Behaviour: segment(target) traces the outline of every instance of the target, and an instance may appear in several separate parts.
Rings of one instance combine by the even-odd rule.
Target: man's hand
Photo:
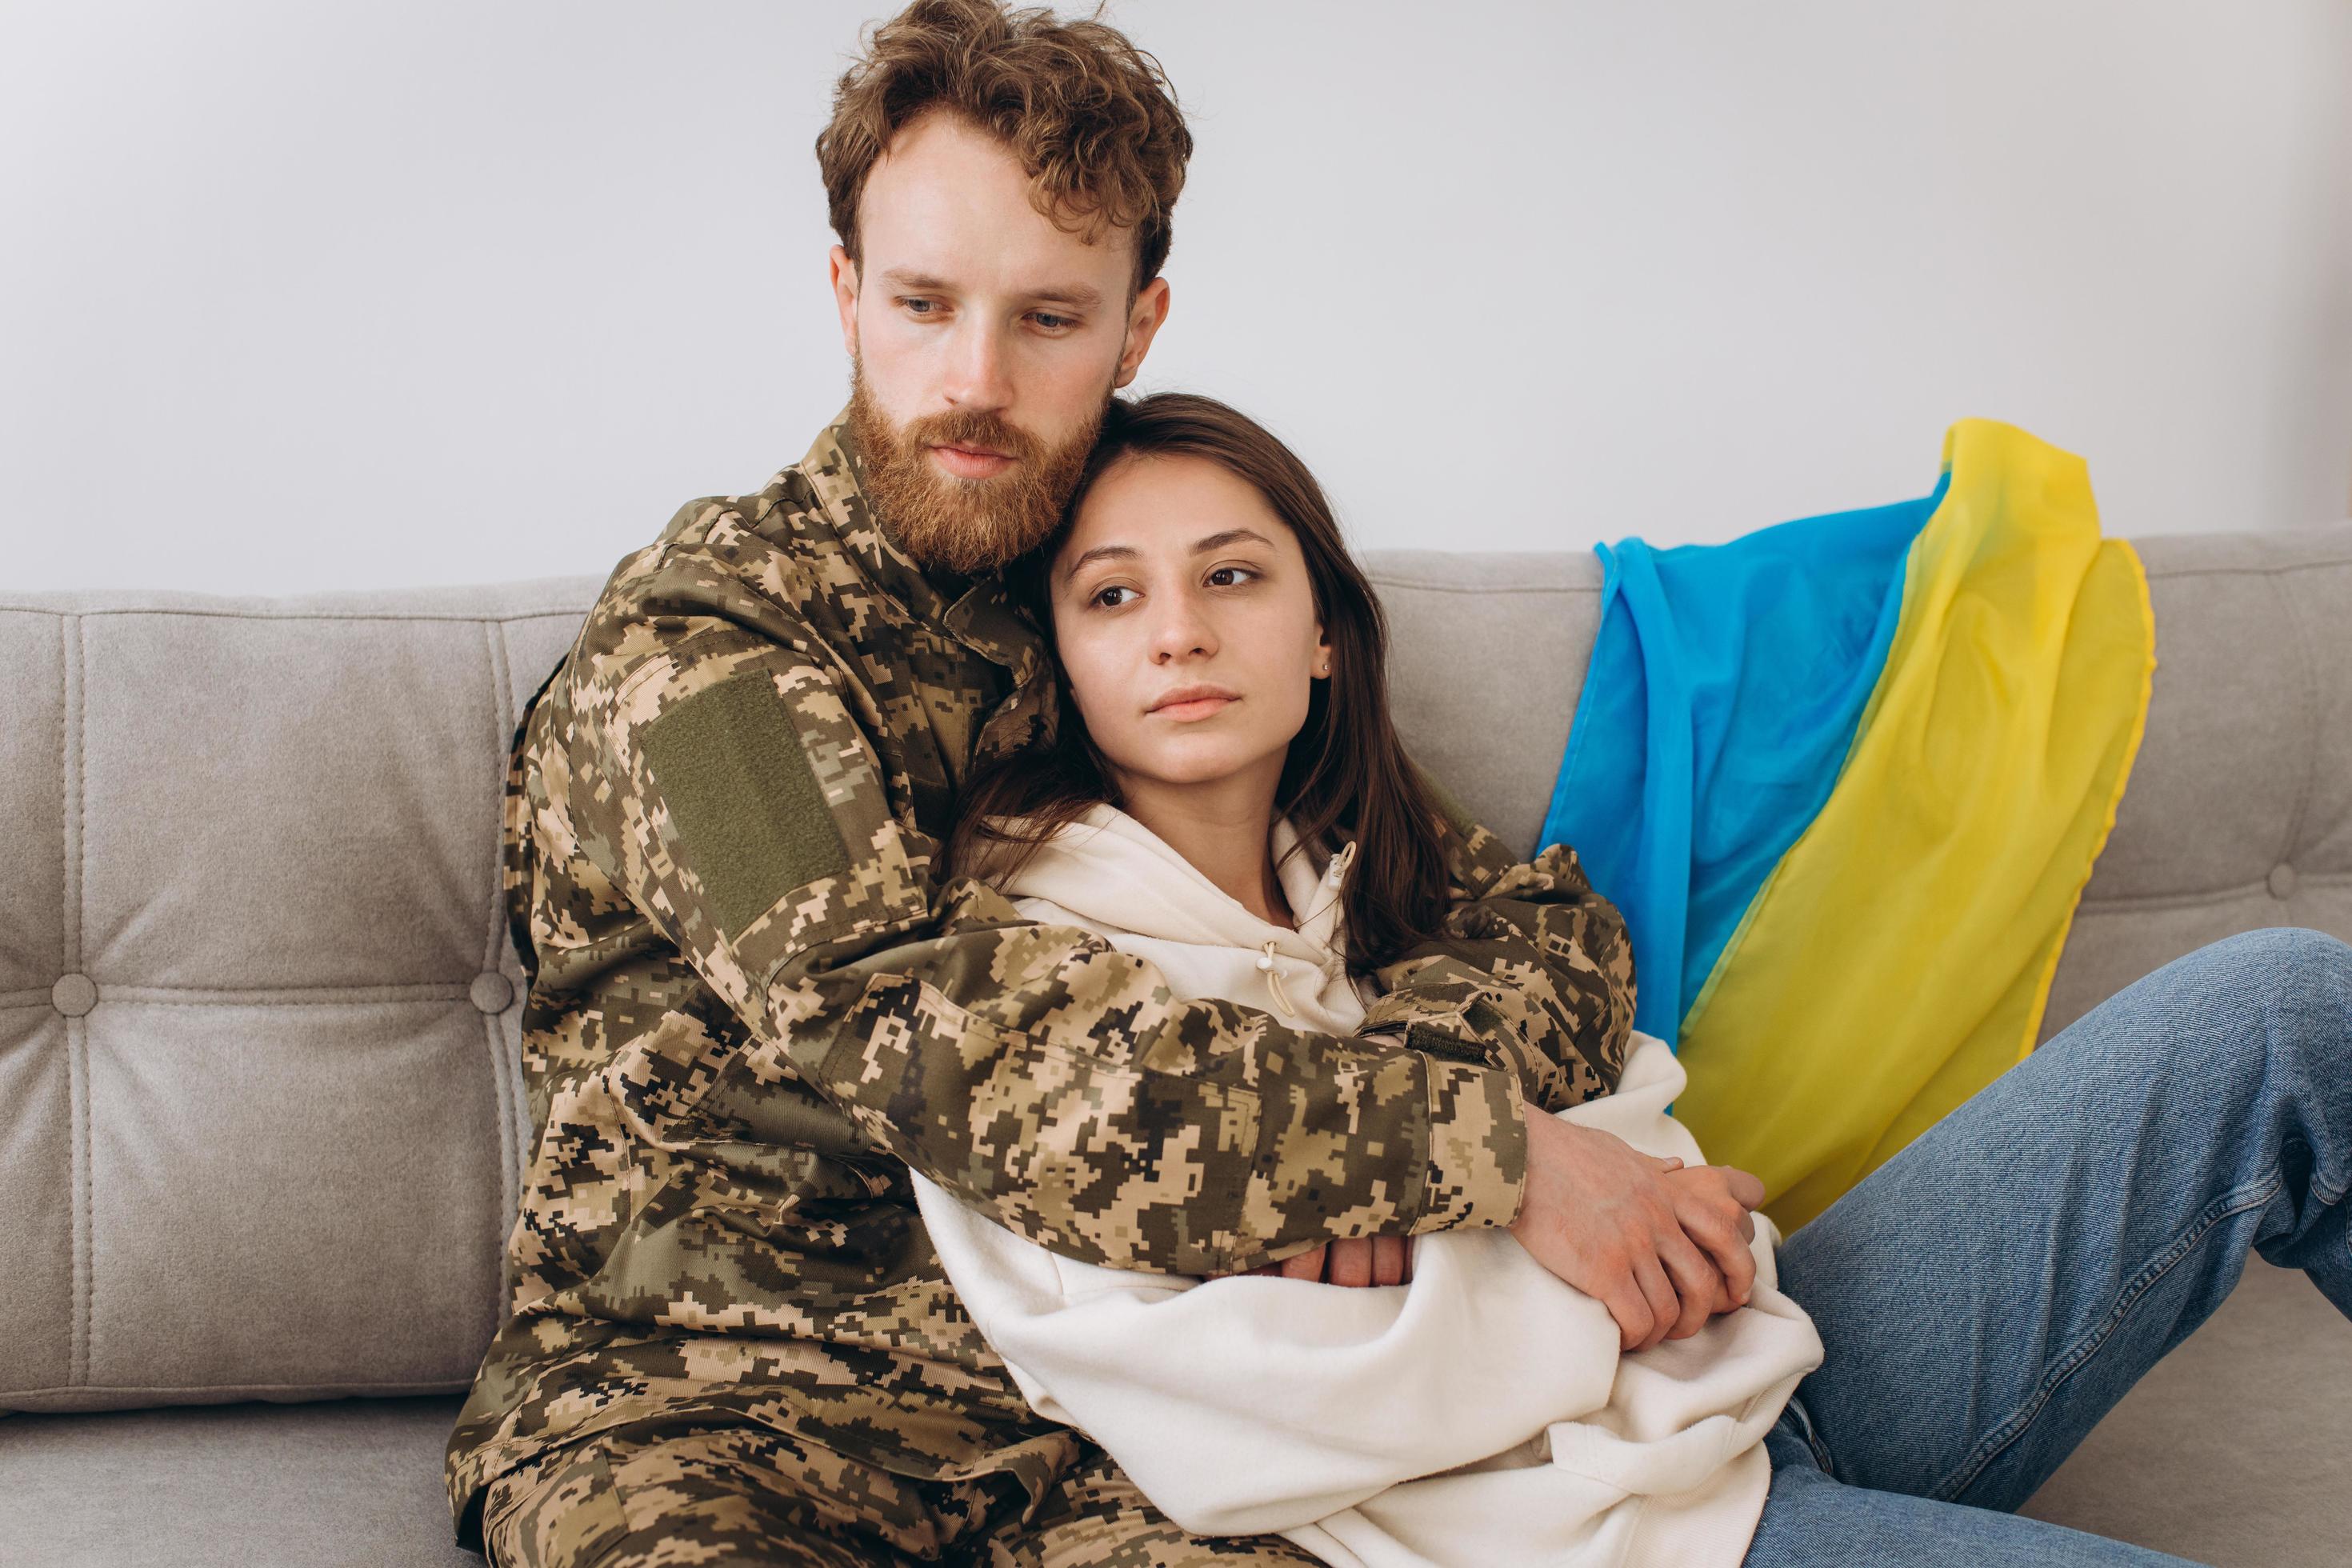
[[[1707,1315],[1719,1314],[1748,1304],[1754,1282],[1755,1260],[1750,1247],[1756,1230],[1751,1212],[1763,1202],[1764,1185],[1754,1174],[1732,1166],[1684,1167],[1667,1173],[1666,1180],[1675,1192],[1675,1211],[1685,1235],[1700,1247],[1718,1268],[1723,1284]],[[1680,1324],[1671,1337],[1684,1337]],[[1683,1323],[1691,1321],[1686,1310]]]
[[[1325,1244],[1288,1258],[1244,1271],[1246,1275],[1286,1278],[1349,1287],[1384,1286],[1409,1283],[1412,1278],[1412,1243],[1409,1237],[1380,1236],[1339,1240]]]
[[[1680,1161],[1644,1155],[1613,1135],[1536,1111],[1528,1113],[1527,1180],[1521,1212],[1509,1228],[1533,1257],[1555,1276],[1601,1301],[1620,1327],[1622,1351],[1648,1350],[1665,1338],[1696,1334],[1713,1313],[1743,1302],[1753,1279],[1752,1258],[1728,1239],[1739,1232],[1725,1205],[1746,1193],[1762,1198],[1752,1176],[1713,1166],[1685,1173]],[[1684,1224],[1686,1211],[1704,1239],[1706,1250]],[[1734,1174],[1751,1184],[1733,1189]]]
[[[1612,1135],[1530,1113],[1528,1193],[1512,1233],[1552,1273],[1604,1302],[1621,1328],[1621,1348],[1630,1351],[1696,1334],[1710,1318],[1748,1304],[1755,1275],[1752,1210],[1764,1199],[1762,1183],[1750,1173],[1727,1165],[1685,1168],[1680,1161],[1643,1155]],[[1352,1287],[1409,1283],[1412,1278],[1412,1237],[1377,1237],[1338,1240],[1243,1273]]]

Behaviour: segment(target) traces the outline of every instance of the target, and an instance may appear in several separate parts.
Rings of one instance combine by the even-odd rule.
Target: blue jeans
[[[2221,1304],[2239,1279],[2250,1247],[2275,1265],[2303,1268],[2337,1308],[2352,1317],[2352,1249],[2346,1194],[2352,1185],[2352,947],[2321,932],[2288,927],[2234,935],[2176,960],[2111,997],[1967,1102],[1785,1242],[1780,1283],[1816,1321],[1827,1352],[1767,1441],[1774,1477],[1748,1565],[2176,1563],[2180,1560],[2013,1514],[2134,1383]]]

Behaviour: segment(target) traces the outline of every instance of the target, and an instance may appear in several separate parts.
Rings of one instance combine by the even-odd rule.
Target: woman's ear
[[[1318,679],[1329,677],[1332,671],[1332,652],[1322,626],[1318,620],[1318,640],[1315,661],[1312,667],[1312,675]]]

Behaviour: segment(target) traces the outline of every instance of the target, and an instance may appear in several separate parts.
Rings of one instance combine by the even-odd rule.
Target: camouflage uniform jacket
[[[509,1250],[515,1294],[449,1443],[446,1481],[463,1540],[478,1544],[479,1489],[505,1469],[596,1431],[769,1425],[898,1475],[954,1480],[1003,1471],[1039,1496],[1075,1457],[1072,1436],[1032,1414],[947,1285],[911,1201],[908,1164],[1007,1226],[1063,1253],[1110,1266],[1194,1273],[1239,1269],[1332,1237],[1508,1223],[1521,1196],[1526,1100],[1554,1110],[1613,1087],[1631,1028],[1634,978],[1623,923],[1564,847],[1520,866],[1475,828],[1455,858],[1450,952],[1420,951],[1390,966],[1357,1039],[1288,1031],[1271,1016],[1220,999],[1175,1000],[1152,966],[1078,929],[1029,924],[992,889],[933,870],[973,763],[1052,732],[1054,675],[1035,627],[1012,608],[997,580],[927,578],[874,524],[847,430],[838,423],[757,494],[689,502],[649,546],[621,561],[517,731],[505,791],[504,879],[517,946],[533,971],[522,1029],[534,1147]]]

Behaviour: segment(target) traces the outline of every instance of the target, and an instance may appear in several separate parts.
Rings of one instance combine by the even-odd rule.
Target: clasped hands
[[[1620,1328],[1621,1348],[1629,1352],[1696,1333],[1711,1317],[1747,1305],[1755,1278],[1753,1211],[1763,1200],[1762,1184],[1749,1173],[1728,1166],[1685,1167],[1680,1159],[1650,1157],[1609,1132],[1537,1113],[1529,1115],[1527,1173],[1521,1210],[1509,1228],[1532,1257],[1556,1277],[1601,1301]],[[1412,1238],[1379,1236],[1335,1241],[1244,1272],[1350,1286],[1401,1284],[1412,1278]]]

